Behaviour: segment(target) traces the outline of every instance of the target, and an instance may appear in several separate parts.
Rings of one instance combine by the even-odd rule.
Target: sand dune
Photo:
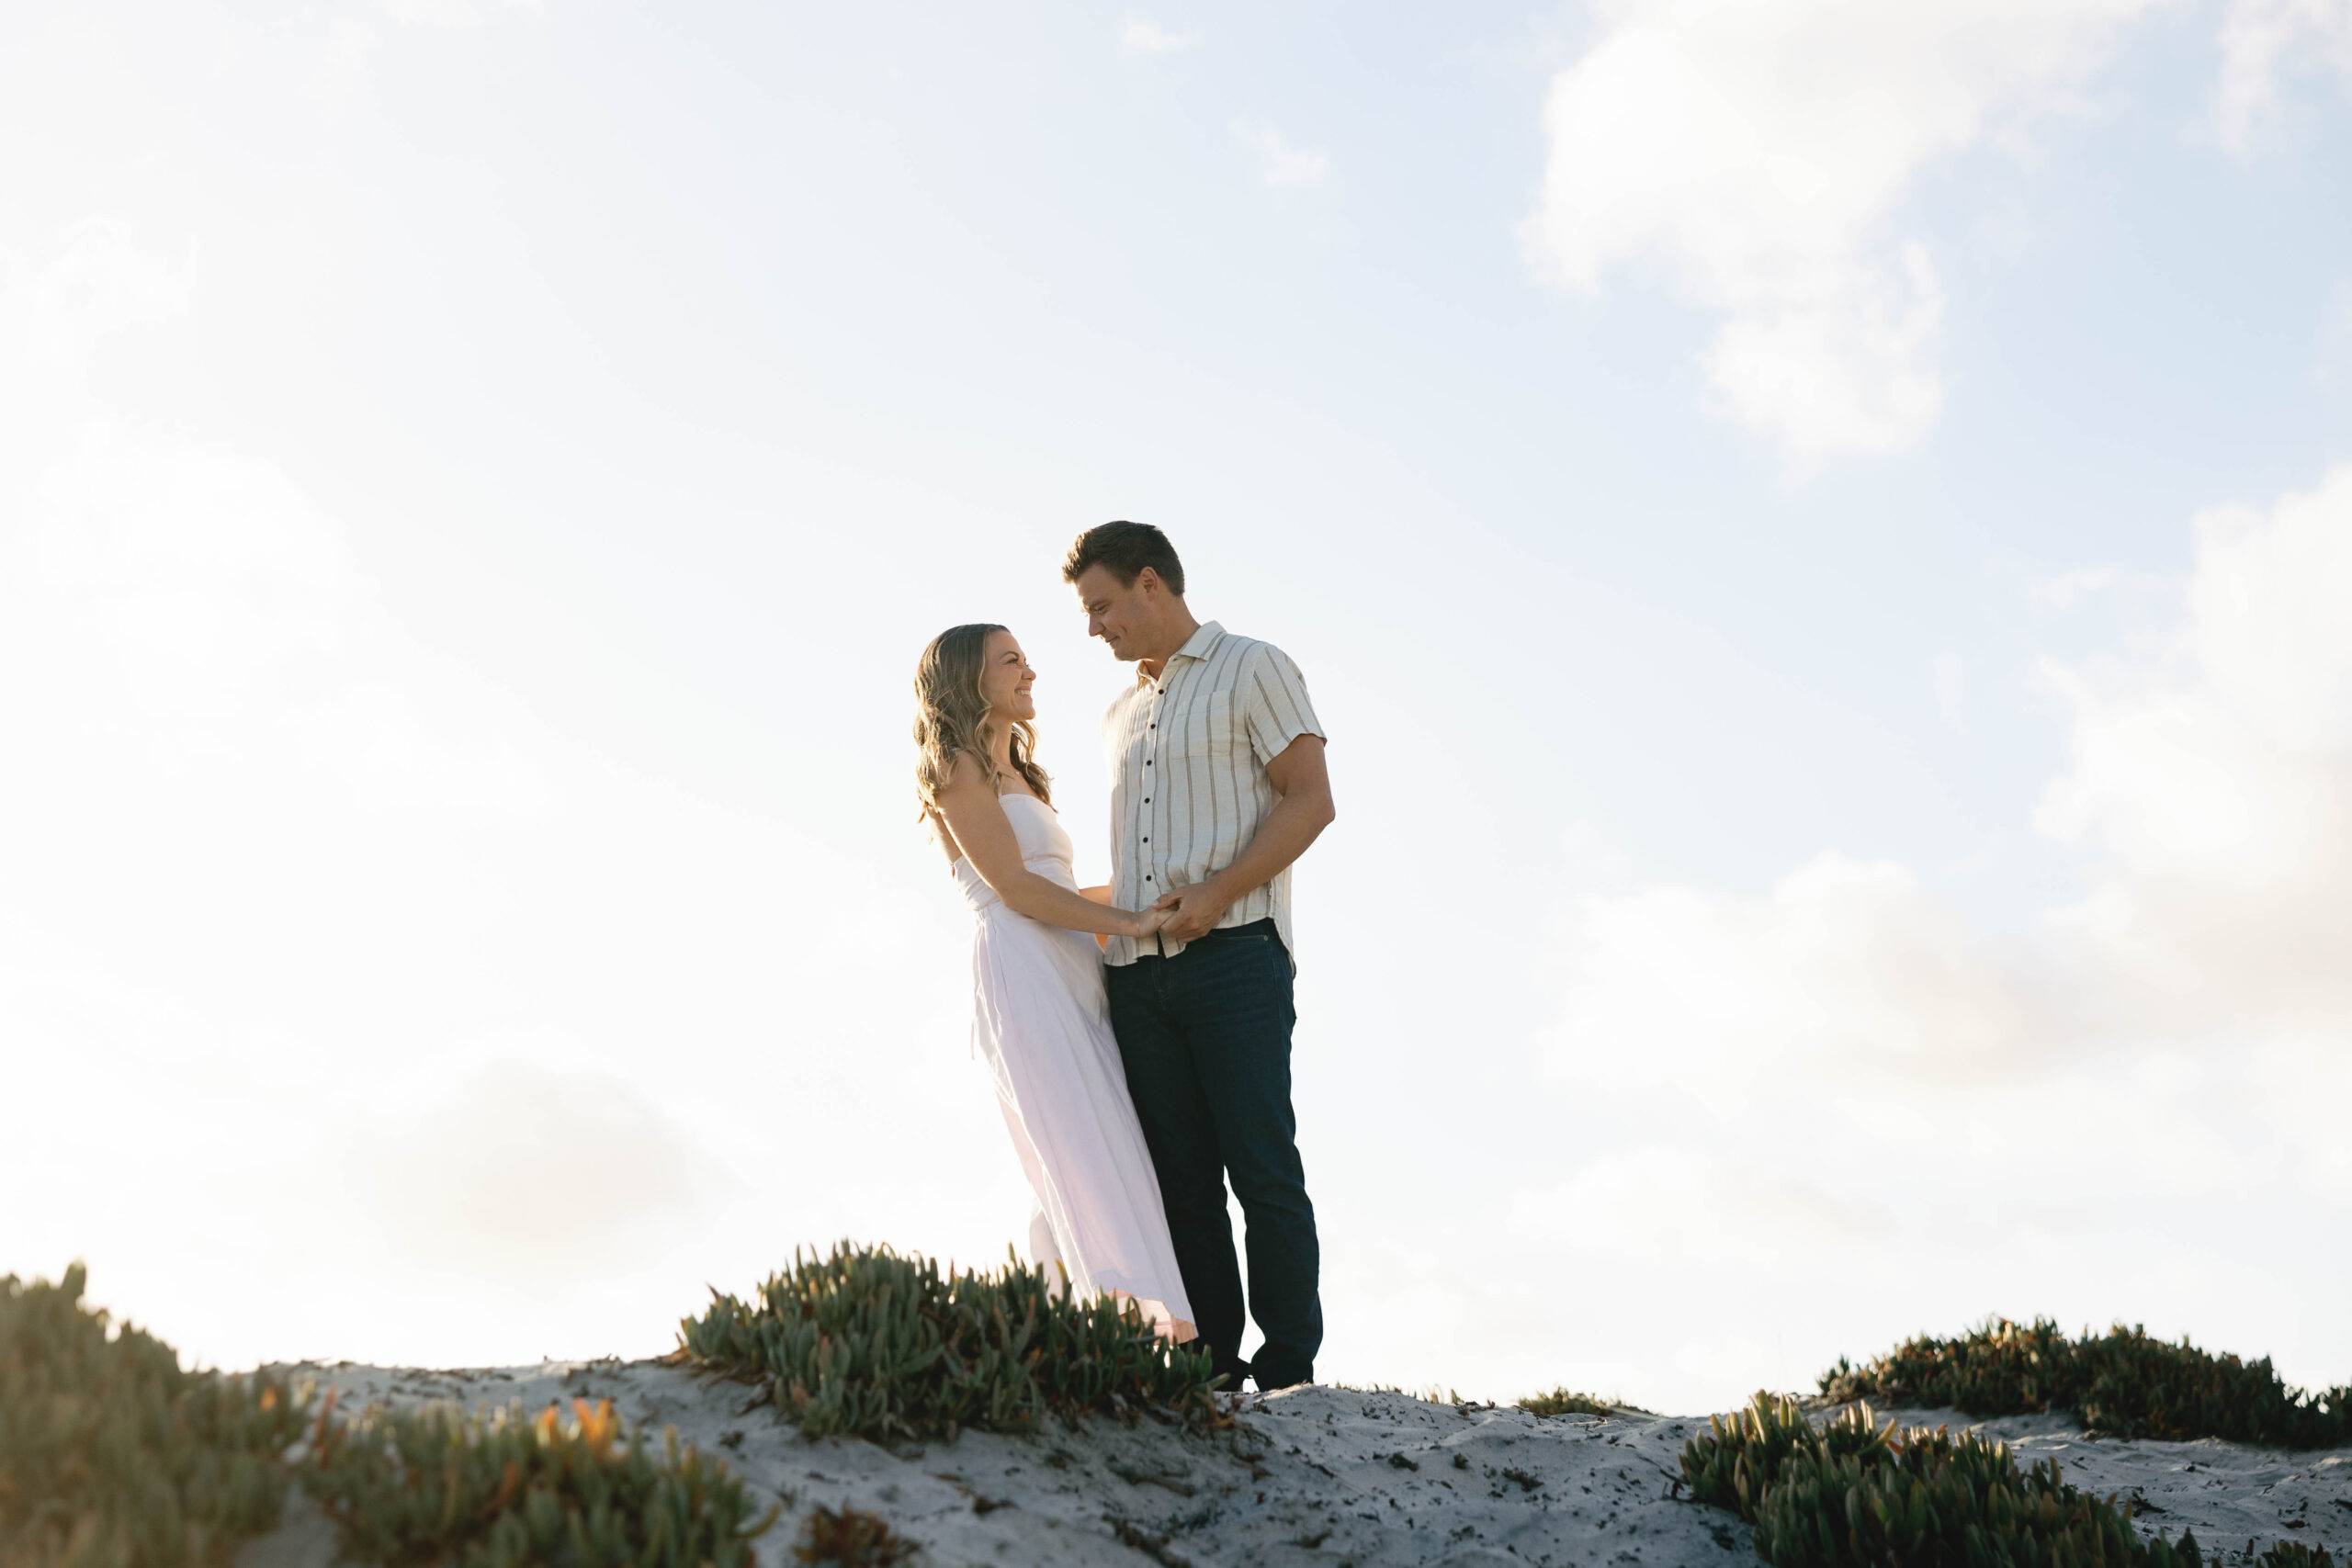
[[[1725,1513],[1690,1503],[1676,1456],[1706,1419],[1644,1416],[1537,1417],[1517,1410],[1319,1387],[1244,1397],[1230,1428],[1212,1434],[1102,1419],[1028,1437],[968,1432],[955,1441],[881,1447],[856,1439],[807,1440],[743,1387],[659,1362],[598,1361],[457,1372],[341,1365],[299,1369],[354,1404],[455,1400],[471,1407],[609,1398],[626,1419],[721,1455],[786,1515],[759,1546],[762,1564],[789,1564],[800,1522],[820,1506],[875,1512],[919,1549],[908,1564],[1029,1564],[1390,1565],[1732,1564],[1755,1562],[1746,1527]],[[2175,1444],[2089,1439],[2059,1416],[1973,1423],[1954,1412],[1894,1412],[1905,1424],[1978,1426],[2012,1442],[2023,1461],[2054,1457],[2076,1486],[2143,1501],[2145,1530],[2193,1529],[2215,1562],[2283,1537],[2352,1553],[2352,1450],[2286,1455],[2213,1440]],[[332,1529],[297,1493],[281,1529],[245,1547],[237,1568],[326,1568],[335,1561]]]

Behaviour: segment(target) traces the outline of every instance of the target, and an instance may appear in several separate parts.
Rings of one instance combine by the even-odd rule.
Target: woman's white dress
[[[1132,1297],[1160,1332],[1179,1341],[1194,1337],[1192,1314],[1173,1254],[1153,1165],[1136,1119],[1109,1021],[1100,951],[1092,936],[1037,922],[1007,908],[963,857],[953,871],[976,916],[974,1044],[992,1071],[1000,1103],[1038,1205],[1030,1227],[1031,1258],[1041,1266],[1059,1263],[1076,1294],[1110,1292]],[[1075,891],[1072,844],[1050,807],[1024,794],[1001,797],[1029,870]]]

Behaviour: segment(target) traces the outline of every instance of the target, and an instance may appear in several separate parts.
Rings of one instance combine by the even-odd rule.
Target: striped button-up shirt
[[[1136,683],[1112,702],[1103,720],[1103,741],[1113,777],[1113,899],[1121,908],[1145,908],[1164,893],[1205,880],[1236,860],[1279,799],[1264,766],[1301,734],[1324,735],[1295,663],[1272,645],[1232,635],[1213,622],[1203,625],[1167,662],[1157,681],[1139,672]],[[1295,954],[1291,924],[1290,868],[1248,892],[1224,911],[1219,928],[1272,918],[1286,949]],[[1108,964],[1121,966],[1144,954],[1175,955],[1186,944],[1163,936],[1142,939],[1112,936],[1104,951]]]

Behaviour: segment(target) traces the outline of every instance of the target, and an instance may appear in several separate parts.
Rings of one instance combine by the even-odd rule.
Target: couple
[[[1080,534],[1063,566],[1094,635],[1139,672],[1106,712],[1102,735],[1113,778],[1112,884],[1080,890],[1035,750],[1033,671],[1008,629],[978,624],[945,631],[923,653],[917,673],[918,794],[976,918],[974,1032],[1039,1209],[1030,1227],[1034,1260],[1061,1266],[1074,1292],[1129,1297],[1166,1338],[1204,1340],[1230,1391],[1250,1375],[1262,1391],[1310,1382],[1322,1332],[1316,1228],[1295,1138],[1289,1066],[1293,1008],[1289,867],[1333,818],[1321,730],[1297,668],[1278,649],[1197,622],[1185,604],[1183,570],[1167,537],[1149,525],[1115,521]],[[1264,1340],[1252,1363],[1239,1357],[1245,1304],[1225,1197],[1228,1176],[1246,1219],[1250,1306]]]

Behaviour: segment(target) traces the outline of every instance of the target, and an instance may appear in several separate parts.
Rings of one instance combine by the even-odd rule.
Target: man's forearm
[[[1295,795],[1281,797],[1234,861],[1210,877],[1223,901],[1228,905],[1272,880],[1298,859],[1335,818],[1329,798]]]

